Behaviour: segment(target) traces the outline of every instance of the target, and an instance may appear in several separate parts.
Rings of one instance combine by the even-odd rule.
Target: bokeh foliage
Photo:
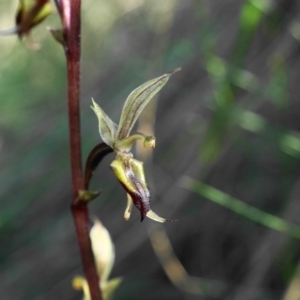
[[[129,92],[144,82],[179,66],[184,68],[161,93],[155,108],[155,132],[157,146],[145,167],[152,194],[152,207],[162,215],[180,221],[165,226],[175,252],[189,274],[209,281],[212,286],[223,286],[214,296],[218,299],[293,299],[284,296],[290,282],[294,282],[299,258],[299,240],[293,236],[275,231],[252,221],[260,217],[260,213],[249,219],[210,201],[209,196],[200,190],[197,195],[182,187],[183,176],[187,175],[209,187],[218,195],[217,189],[257,210],[276,216],[294,225],[299,225],[300,204],[299,199],[300,113],[299,94],[299,3],[294,0],[287,1],[245,0],[241,1],[167,0],[161,1],[139,0],[89,1],[83,1],[82,60],[82,134],[84,159],[99,140],[97,121],[90,107],[92,96],[114,121],[118,120],[125,99]],[[80,273],[80,263],[73,226],[69,211],[70,200],[70,177],[68,148],[64,54],[45,29],[46,24],[52,27],[59,26],[58,17],[53,15],[33,33],[34,38],[43,48],[37,52],[30,51],[13,36],[0,38],[0,183],[0,228],[1,294],[7,299],[81,299],[71,286],[71,280],[74,274]],[[134,212],[130,223],[122,220],[126,197],[108,168],[111,157],[102,164],[93,179],[92,186],[95,190],[102,189],[102,195],[91,206],[92,213],[98,216],[110,232],[116,247],[116,262],[112,277],[123,276],[124,280],[114,299],[209,299],[209,295],[193,295],[176,289],[167,278],[151,248],[146,229],[151,221],[146,220],[140,225],[138,215]],[[17,1],[1,1],[0,6],[0,28],[12,26]]]

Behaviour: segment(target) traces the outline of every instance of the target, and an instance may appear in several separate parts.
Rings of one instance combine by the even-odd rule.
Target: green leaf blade
[[[200,181],[194,179],[184,175],[181,185],[185,188],[218,204],[230,210],[236,214],[240,215],[251,220],[271,229],[284,233],[290,236],[295,238],[300,239],[300,226],[289,222],[281,218],[271,214],[263,211],[255,207],[241,201],[215,188]]]

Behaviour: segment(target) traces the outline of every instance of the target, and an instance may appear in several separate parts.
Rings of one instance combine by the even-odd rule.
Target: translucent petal
[[[147,213],[146,216],[151,219],[158,222],[162,223],[166,222],[166,219],[163,218],[159,216],[150,209]]]
[[[115,134],[117,126],[105,113],[96,102],[92,99],[93,104],[94,105],[90,107],[93,109],[97,116],[99,124],[99,129],[100,135],[104,143],[105,143],[111,147],[112,147],[115,140]]]
[[[140,86],[133,91],[131,93],[126,100],[123,108],[118,129],[117,134],[117,139],[123,139],[127,137],[132,129],[137,119],[141,113],[144,108],[157,92],[161,90],[161,89],[166,83],[171,75],[176,72],[180,70],[178,67],[177,69],[149,81]]]
[[[92,228],[90,232],[90,236],[91,240],[93,253],[95,258],[95,262],[97,267],[97,271],[100,277],[102,283],[107,281],[114,263],[115,255],[114,245],[113,244],[109,233],[99,220],[95,220]]]

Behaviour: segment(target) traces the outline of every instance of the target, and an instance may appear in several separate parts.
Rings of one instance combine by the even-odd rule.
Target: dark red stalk
[[[80,50],[81,46],[80,33],[80,16],[81,0],[61,0],[61,14],[65,37],[65,49],[67,61],[68,85],[68,105],[69,125],[70,145],[71,167],[72,178],[73,200],[71,207],[76,229],[77,237],[80,250],[84,270],[89,286],[92,300],[102,300],[102,296],[99,287],[99,280],[95,265],[89,234],[89,219],[87,203],[78,200],[78,190],[84,190],[84,178],[82,170],[81,157],[80,119],[80,108],[79,104],[80,96]]]

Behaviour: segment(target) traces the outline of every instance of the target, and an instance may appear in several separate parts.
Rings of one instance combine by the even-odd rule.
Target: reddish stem
[[[73,199],[71,207],[75,224],[78,242],[80,249],[84,271],[89,285],[91,297],[92,300],[102,300],[102,296],[99,287],[99,280],[95,265],[89,234],[89,217],[87,204],[78,200],[78,191],[84,189],[84,179],[81,162],[81,149],[80,126],[80,108],[79,104],[80,96],[80,48],[81,44],[80,35],[80,16],[81,0],[61,0],[61,11],[66,43],[65,47],[67,62],[68,84],[68,107],[69,123],[70,145],[71,164]]]

